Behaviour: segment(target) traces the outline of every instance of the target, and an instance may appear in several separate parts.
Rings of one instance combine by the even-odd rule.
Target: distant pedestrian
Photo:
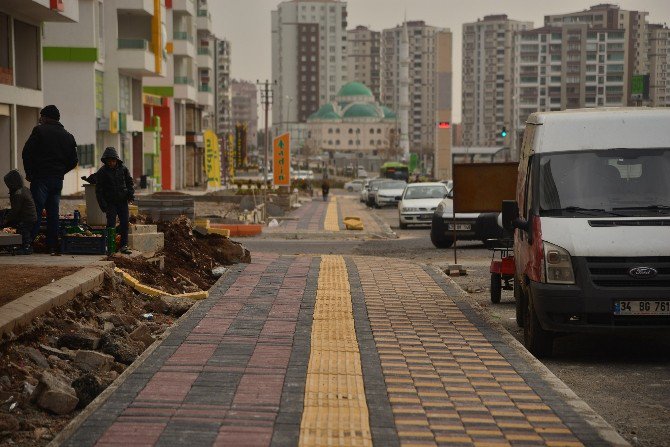
[[[48,105],[41,110],[38,125],[34,127],[30,136],[24,146],[22,154],[26,178],[30,183],[30,190],[36,206],[37,221],[31,235],[32,239],[36,238],[40,228],[43,210],[46,209],[47,231],[47,245],[52,255],[58,255],[59,205],[65,174],[75,168],[78,162],[76,141],[72,135],[66,131],[60,122],[60,113],[56,106]]]
[[[322,192],[323,201],[327,201],[328,196],[330,188],[329,181],[324,179],[321,186]]]
[[[106,213],[107,223],[107,228],[115,228],[117,216],[119,220],[119,230],[121,238],[119,251],[124,254],[130,254],[131,252],[128,247],[129,206],[134,200],[134,187],[133,180],[127,168],[119,157],[117,150],[113,147],[106,147],[101,160],[104,164],[98,171],[96,175],[96,197],[101,210]]]
[[[7,227],[13,227],[22,237],[22,248],[19,254],[32,254],[33,250],[31,246],[32,242],[32,238],[31,234],[37,220],[37,216],[35,206],[32,195],[29,189],[24,186],[23,179],[18,170],[12,170],[4,176],[4,181],[9,190],[11,209],[5,214],[4,219],[0,224],[0,228]]]

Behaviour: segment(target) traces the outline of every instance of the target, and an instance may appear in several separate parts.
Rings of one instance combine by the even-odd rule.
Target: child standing
[[[16,228],[18,234],[22,235],[22,248],[19,254],[32,254],[33,252],[31,245],[32,241],[31,232],[37,221],[37,216],[35,204],[30,190],[24,186],[23,180],[18,170],[12,170],[4,176],[4,181],[9,190],[10,198],[11,208],[5,217],[4,222],[0,222],[0,227],[6,227],[10,226]]]
[[[104,164],[96,174],[96,197],[101,210],[106,213],[107,223],[107,228],[115,228],[118,215],[120,226],[121,244],[120,252],[124,254],[130,254],[131,252],[128,247],[129,205],[134,199],[134,187],[133,180],[128,170],[123,163],[114,147],[106,147],[101,160]]]

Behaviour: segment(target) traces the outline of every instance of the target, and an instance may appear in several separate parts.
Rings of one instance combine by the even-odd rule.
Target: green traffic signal
[[[506,127],[503,127],[500,133],[501,137],[506,137],[508,133],[507,132]]]

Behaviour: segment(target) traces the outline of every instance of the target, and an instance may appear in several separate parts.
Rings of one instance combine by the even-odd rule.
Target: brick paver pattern
[[[378,445],[425,446],[524,446],[581,447],[588,425],[576,416],[567,413],[527,371],[504,346],[486,338],[489,329],[478,325],[469,308],[449,297],[447,284],[418,264],[386,258],[324,256],[284,256],[254,253],[252,264],[236,267],[235,272],[214,287],[209,298],[191,311],[162,343],[66,441],[65,446],[271,446],[363,446]]]
[[[420,266],[403,261],[363,257],[355,259],[364,293],[373,336],[381,359],[383,373],[402,446],[469,445],[482,446],[512,446],[523,445],[559,447],[581,446],[582,444],[505,359],[493,347],[443,290]]]
[[[301,207],[291,213],[291,217],[297,219],[284,221],[280,226],[274,229],[267,229],[271,232],[295,232],[299,231],[318,232],[324,230],[324,223],[328,206],[328,202],[324,202],[319,198],[314,198],[314,201],[303,203]]]

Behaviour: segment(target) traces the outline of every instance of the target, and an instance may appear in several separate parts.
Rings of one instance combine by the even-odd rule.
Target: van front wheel
[[[544,330],[541,325],[534,309],[532,296],[527,296],[524,317],[524,345],[535,357],[540,358],[552,356],[554,336],[553,332]]]
[[[515,302],[516,318],[516,322],[519,328],[524,326],[524,315],[525,301],[521,284],[515,275],[513,285]]]

